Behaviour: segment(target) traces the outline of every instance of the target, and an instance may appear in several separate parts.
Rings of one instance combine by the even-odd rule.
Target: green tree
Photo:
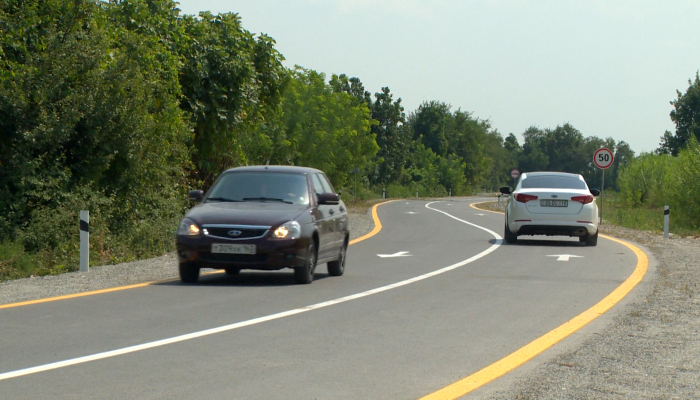
[[[198,178],[206,185],[210,184],[218,173],[233,166],[248,163],[242,141],[255,130],[258,124],[268,119],[272,119],[281,98],[281,91],[288,76],[282,65],[283,56],[274,48],[275,40],[265,35],[255,36],[243,28],[238,14],[230,13],[214,15],[208,12],[203,12],[197,17],[186,15],[181,19],[184,26],[185,38],[178,48],[183,63],[180,73],[180,82],[183,94],[181,106],[191,117],[193,128],[194,160]]]
[[[381,93],[375,93],[375,100],[371,107],[371,117],[377,123],[373,123],[371,129],[376,138],[379,149],[377,156],[379,160],[376,174],[373,178],[373,183],[383,183],[396,182],[401,178],[411,139],[408,130],[404,128],[405,118],[404,109],[401,105],[401,99],[394,101],[388,87],[383,87]]]
[[[257,130],[257,134],[264,139],[266,146],[261,152],[268,154],[267,159],[273,164],[310,166],[324,170],[335,185],[340,187],[345,184],[351,170],[356,167],[366,170],[366,166],[378,151],[375,135],[371,133],[370,126],[369,110],[364,102],[357,102],[355,97],[345,92],[337,92],[329,85],[325,83],[325,74],[297,67],[292,74],[292,78],[284,92],[279,119],[279,129],[272,129],[268,126]]]
[[[677,99],[670,102],[674,109],[670,114],[671,120],[676,124],[676,130],[675,135],[668,131],[665,132],[661,139],[660,147],[656,153],[678,155],[680,151],[688,142],[691,136],[694,136],[696,140],[700,141],[700,77],[696,71],[696,76],[694,81],[688,80],[689,87],[685,93],[677,92]]]

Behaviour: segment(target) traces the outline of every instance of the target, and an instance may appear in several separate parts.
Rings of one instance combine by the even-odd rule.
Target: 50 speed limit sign
[[[607,169],[612,165],[613,161],[613,155],[612,151],[606,148],[599,148],[594,154],[594,162],[597,167],[603,169]]]

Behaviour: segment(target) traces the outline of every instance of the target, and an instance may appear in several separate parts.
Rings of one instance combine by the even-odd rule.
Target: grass
[[[659,233],[663,233],[664,213],[663,207],[630,207],[624,202],[619,194],[614,192],[609,192],[604,194],[604,202],[602,210],[602,216],[603,224],[607,224],[619,226],[637,230],[649,231]],[[687,226],[681,221],[674,221],[673,217],[673,213],[670,214],[669,231],[675,235],[684,236],[696,236],[700,235],[700,231]],[[599,210],[601,210],[601,198],[600,195],[597,199]]]

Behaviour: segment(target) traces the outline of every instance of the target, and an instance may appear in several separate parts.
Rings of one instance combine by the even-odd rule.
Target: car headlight
[[[301,227],[299,223],[295,221],[289,221],[279,226],[273,233],[273,238],[280,239],[296,239],[300,237],[301,231]]]
[[[188,218],[184,218],[181,222],[178,228],[177,234],[185,236],[201,236],[201,230],[194,221]]]

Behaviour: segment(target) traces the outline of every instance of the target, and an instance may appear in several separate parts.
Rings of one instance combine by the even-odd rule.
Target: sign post
[[[510,173],[510,175],[513,179],[513,189],[515,189],[516,184],[516,180],[520,175],[520,174],[519,170],[515,169],[512,169]]]
[[[603,217],[604,188],[605,169],[609,168],[613,163],[614,157],[612,151],[606,148],[599,148],[594,154],[594,164],[602,170],[601,197],[601,206],[599,219],[599,223],[602,223]]]

